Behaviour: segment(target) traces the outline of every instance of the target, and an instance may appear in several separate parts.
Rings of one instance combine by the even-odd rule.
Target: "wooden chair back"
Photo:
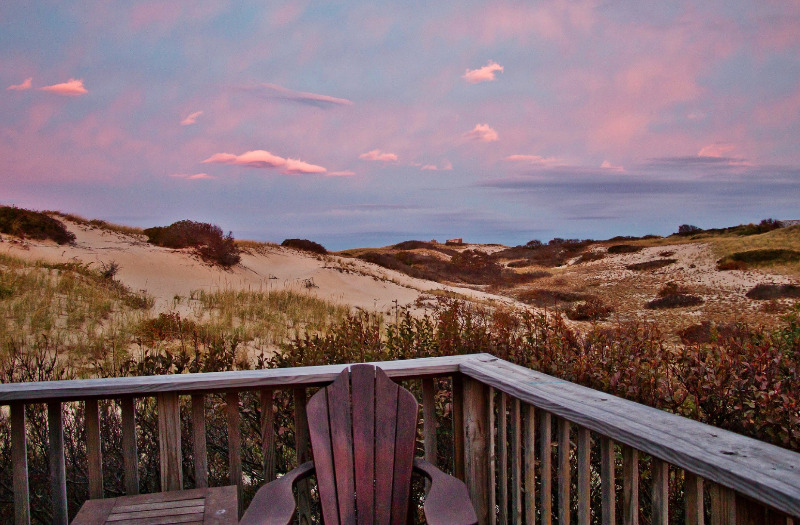
[[[381,369],[372,365],[355,365],[345,370],[332,384],[316,393],[306,405],[319,494],[324,523],[328,525],[406,525],[409,502],[412,468],[418,419],[418,403],[412,394],[392,381]]]

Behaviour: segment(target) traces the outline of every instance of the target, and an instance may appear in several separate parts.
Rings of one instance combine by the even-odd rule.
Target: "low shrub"
[[[646,303],[645,307],[649,309],[656,309],[679,308],[695,306],[705,303],[701,297],[689,294],[676,293],[674,294],[668,294],[652,300]]]
[[[597,321],[605,319],[613,312],[613,308],[605,304],[600,298],[593,296],[588,296],[585,300],[571,306],[565,310],[565,314],[570,320],[579,321]]]
[[[677,333],[681,340],[685,344],[707,344],[721,341],[725,339],[741,339],[747,337],[747,329],[742,324],[729,322],[725,323],[713,323],[709,321],[702,321],[702,322],[685,328]]]
[[[596,261],[605,258],[605,254],[601,252],[593,251],[587,251],[580,256],[576,262],[576,263],[580,263]]]
[[[155,245],[176,249],[189,248],[194,248],[197,254],[205,261],[227,267],[237,264],[241,259],[239,249],[236,245],[231,232],[224,236],[220,227],[207,223],[203,223],[187,220],[182,220],[165,227],[157,227],[147,228],[143,232],[148,238],[148,242]]]
[[[320,244],[306,239],[285,239],[280,246],[292,248],[303,251],[324,255],[329,252]]]
[[[517,298],[521,301],[535,306],[544,307],[551,307],[566,303],[573,303],[579,301],[586,300],[587,296],[579,293],[560,290],[544,289],[533,289],[526,290],[517,294]]]
[[[775,264],[788,264],[800,261],[800,252],[788,249],[757,249],[733,253],[722,258],[717,261],[717,267],[719,270],[730,269],[743,269],[749,266],[759,266]]]
[[[638,246],[625,244],[619,244],[608,247],[608,254],[616,254],[635,253],[640,251],[644,248],[642,246]]]
[[[800,298],[800,286],[789,284],[762,284],[757,285],[746,293],[746,298],[757,300],[766,300],[786,298]]]
[[[52,240],[61,245],[74,243],[75,235],[67,230],[62,222],[43,213],[10,206],[0,206],[0,232],[18,237],[39,240]]]
[[[652,270],[664,267],[674,263],[678,260],[674,259],[657,259],[634,264],[626,265],[626,269],[637,271]]]
[[[703,232],[703,229],[696,226],[687,224],[684,224],[679,226],[677,234],[683,236],[687,236]]]

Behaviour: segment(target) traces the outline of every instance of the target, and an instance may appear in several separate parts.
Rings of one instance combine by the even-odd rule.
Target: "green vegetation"
[[[281,244],[281,246],[292,248],[299,250],[322,255],[326,255],[328,252],[321,244],[305,239],[285,239]]]
[[[616,245],[613,245],[608,248],[608,254],[616,254],[635,253],[643,249],[643,247],[638,245],[620,244]]]
[[[746,269],[753,266],[766,266],[770,265],[795,263],[800,261],[800,252],[788,249],[757,249],[733,253],[725,256],[717,261],[717,266],[719,270],[741,269]]]
[[[627,269],[635,271],[639,271],[652,270],[664,267],[677,262],[677,259],[659,259],[626,265]]]
[[[68,231],[61,221],[53,218],[44,213],[8,206],[0,206],[0,233],[38,240],[52,240],[59,244],[68,244],[75,242],[75,235]]]
[[[160,246],[178,249],[191,247],[195,249],[197,254],[205,261],[227,267],[232,266],[240,262],[239,249],[234,240],[231,231],[225,236],[220,228],[214,225],[187,220],[182,220],[165,227],[157,227],[147,228],[143,232],[148,238],[148,242]]]
[[[758,284],[746,293],[746,297],[756,300],[767,300],[787,298],[791,298],[800,299],[800,286],[789,284],[777,285],[779,284]]]

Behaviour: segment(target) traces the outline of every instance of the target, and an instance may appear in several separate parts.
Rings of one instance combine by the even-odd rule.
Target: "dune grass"
[[[42,213],[54,216],[59,217],[68,221],[88,227],[100,229],[125,235],[135,236],[139,235],[143,235],[143,229],[136,227],[116,224],[99,219],[88,219],[82,216],[70,213],[65,213],[55,210],[49,210]]]

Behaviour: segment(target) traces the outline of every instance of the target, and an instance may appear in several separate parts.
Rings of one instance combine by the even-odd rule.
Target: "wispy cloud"
[[[736,148],[733,144],[727,143],[714,143],[704,147],[698,152],[698,156],[703,157],[730,157],[730,155]]]
[[[487,124],[477,124],[471,131],[464,134],[464,137],[475,140],[486,142],[498,141],[498,133]]]
[[[337,171],[327,172],[326,175],[329,176],[340,176],[345,177],[352,176],[356,174],[354,171],[348,170],[343,170],[341,171]]]
[[[297,159],[285,158],[276,155],[264,150],[252,150],[239,155],[227,153],[217,153],[202,161],[204,163],[210,163],[234,165],[262,169],[279,169],[282,173],[289,174],[311,174],[326,173],[326,168],[308,163]]]
[[[215,179],[215,177],[206,173],[187,174],[178,173],[174,174],[171,174],[171,177],[184,179],[187,180],[204,180]]]
[[[196,123],[198,117],[200,117],[203,113],[203,111],[197,111],[190,114],[179,123],[183,126],[192,125]]]
[[[504,72],[504,67],[491,60],[485,66],[473,70],[467,69],[465,74],[462,76],[467,82],[472,84],[496,80],[495,72]]]
[[[350,106],[354,103],[347,99],[312,93],[292,90],[279,85],[266,83],[255,86],[245,87],[241,89],[264,98],[288,101],[313,106],[324,109],[339,106]]]
[[[511,162],[516,162],[535,165],[546,166],[556,166],[561,164],[561,160],[554,157],[543,157],[538,155],[517,154],[508,156],[504,159]]]
[[[384,152],[378,149],[375,149],[360,155],[359,156],[360,159],[373,161],[392,162],[396,162],[398,159],[397,154]]]
[[[66,96],[80,96],[88,93],[88,90],[84,88],[83,79],[71,79],[66,82],[42,87],[38,89],[40,90]]]
[[[7,90],[12,90],[21,91],[28,90],[32,87],[32,83],[33,77],[28,77],[25,81],[19,84],[7,86]]]
[[[613,164],[609,161],[605,159],[601,165],[601,168],[607,170],[620,172],[624,172],[625,171],[623,166],[618,166]]]

